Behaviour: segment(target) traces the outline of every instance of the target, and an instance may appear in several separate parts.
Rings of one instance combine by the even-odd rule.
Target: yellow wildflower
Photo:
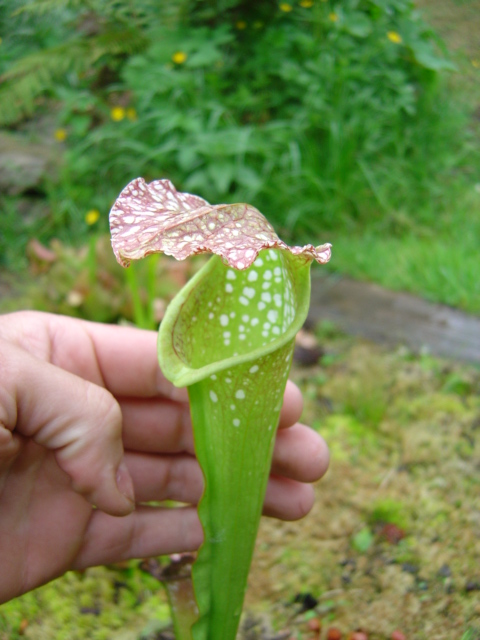
[[[111,108],[110,114],[113,121],[118,122],[124,119],[126,114],[125,109],[122,107],[118,106]]]
[[[329,20],[333,22],[337,22],[338,20],[338,15],[336,13],[332,12],[330,12],[328,18],[329,16]]]
[[[291,5],[288,3],[281,3],[279,6],[280,10],[284,12],[288,12],[292,11],[292,5]]]
[[[66,129],[62,128],[58,128],[54,133],[54,138],[59,142],[64,142],[67,137],[67,133]]]
[[[256,21],[254,21],[253,26],[254,29],[259,29],[263,27],[263,22],[258,20]]]
[[[136,121],[137,119],[137,113],[135,109],[136,108],[130,107],[126,110],[126,115],[128,119],[132,121]]]
[[[95,224],[98,220],[100,216],[100,212],[96,209],[91,209],[86,213],[85,217],[85,221],[87,225],[91,226]]]
[[[475,68],[480,68],[480,59],[472,59],[471,62],[472,66]]]
[[[388,38],[392,43],[398,44],[402,43],[402,38],[399,33],[398,33],[394,31],[390,31],[386,33]]]
[[[238,21],[237,21],[235,25],[238,30],[242,30],[246,29],[247,25],[246,21],[240,20]]]
[[[187,59],[187,55],[185,52],[181,51],[176,51],[172,56],[172,61],[177,64],[183,64]]]
[[[312,7],[314,3],[313,0],[301,0],[300,5],[301,7],[306,8],[310,8]]]

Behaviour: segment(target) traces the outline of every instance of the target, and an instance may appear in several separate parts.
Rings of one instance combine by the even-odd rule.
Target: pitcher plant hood
[[[212,205],[199,196],[178,192],[170,181],[165,179],[157,180],[147,184],[143,178],[137,178],[128,184],[122,191],[110,211],[110,224],[113,250],[118,262],[123,266],[128,266],[132,260],[137,260],[155,253],[164,253],[180,260],[202,253],[218,254],[231,268],[242,270],[248,268],[255,260],[262,249],[270,248],[288,250],[294,255],[303,256],[308,260],[314,260],[322,264],[329,261],[331,254],[331,245],[327,243],[317,247],[310,245],[290,247],[278,237],[273,227],[255,207],[245,203]]]

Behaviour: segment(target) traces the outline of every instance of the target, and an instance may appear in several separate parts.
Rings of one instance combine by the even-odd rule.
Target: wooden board
[[[370,283],[361,282],[348,278],[335,275],[323,276],[313,272],[312,279],[312,297],[309,318],[310,323],[328,319],[346,333],[362,336],[375,342],[393,345],[404,345],[415,351],[423,349],[434,355],[480,364],[480,318],[443,305],[430,303],[409,294],[389,291]]]

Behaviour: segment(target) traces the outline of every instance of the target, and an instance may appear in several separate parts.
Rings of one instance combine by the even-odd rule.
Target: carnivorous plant
[[[173,299],[160,326],[158,341],[158,358],[164,375],[176,385],[188,387],[196,453],[204,475],[205,487],[198,509],[204,532],[204,541],[192,570],[199,617],[192,627],[193,640],[233,640],[237,631],[270,468],[276,429],[293,352],[295,336],[307,316],[310,293],[310,267],[313,260],[323,264],[330,259],[330,245],[290,247],[278,238],[273,228],[258,210],[247,204],[211,205],[198,196],[178,192],[167,179],[146,184],[143,179],[135,179],[121,192],[110,213],[112,244],[117,260],[124,266],[149,254],[161,252],[181,260],[196,254],[209,252],[214,255]]]

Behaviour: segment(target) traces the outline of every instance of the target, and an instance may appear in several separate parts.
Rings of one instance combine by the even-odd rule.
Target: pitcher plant
[[[112,244],[118,262],[123,266],[151,254],[162,253],[183,260],[196,254],[209,253],[214,254],[171,302],[161,323],[158,339],[158,358],[163,373],[174,385],[188,388],[196,454],[204,475],[204,493],[197,508],[204,532],[204,540],[192,570],[194,591],[199,615],[189,634],[176,640],[233,640],[237,632],[269,474],[277,425],[293,353],[295,336],[306,319],[310,296],[310,267],[313,260],[325,264],[331,257],[330,245],[290,247],[279,239],[271,225],[257,209],[247,204],[211,205],[198,196],[177,192],[169,180],[158,180],[148,184],[140,178],[133,181],[121,192],[110,213]]]

